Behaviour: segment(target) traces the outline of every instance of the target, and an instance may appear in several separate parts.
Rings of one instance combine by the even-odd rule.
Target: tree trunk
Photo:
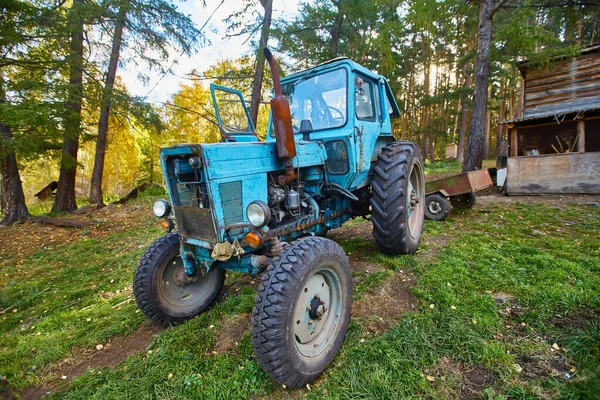
[[[127,14],[129,7],[129,3],[125,2],[120,6],[115,25],[111,53],[102,98],[101,112],[98,127],[98,134],[93,172],[92,173],[90,196],[90,204],[104,205],[102,187],[103,173],[107,140],[111,102],[121,48],[122,36]]]
[[[490,0],[480,0],[480,10],[478,36],[478,45],[475,72],[475,82],[473,106],[466,153],[462,170],[464,172],[481,169],[483,158],[484,135],[486,118],[486,113],[488,97],[488,88],[490,59],[489,55],[490,51],[492,31],[492,19],[494,14],[498,9],[506,0],[498,0],[495,4]]]
[[[24,194],[16,157],[12,144],[13,138],[10,127],[0,122],[0,170],[2,189],[2,205],[3,217],[0,224],[8,224],[13,223],[27,219],[30,215],[26,206]],[[0,75],[0,104],[6,102],[3,77]]]
[[[68,97],[65,108],[67,112],[64,121],[64,139],[62,151],[61,166],[56,197],[52,211],[57,212],[66,212],[75,210],[77,207],[75,195],[75,183],[77,163],[77,156],[81,126],[83,66],[83,24],[83,14],[84,0],[73,0],[73,5],[70,11],[69,22],[71,33],[69,61],[69,80]]]
[[[500,83],[500,96],[499,94],[500,102],[497,130],[496,137],[496,150],[495,152],[498,156],[500,153],[501,144],[503,140],[503,136],[504,130],[505,125],[500,123],[505,120],[506,110],[505,92],[506,84],[503,78]]]
[[[344,16],[341,9],[342,5],[342,1],[340,0],[334,3],[338,10],[337,14],[330,32],[331,35],[330,46],[332,54],[332,58],[339,57],[339,46],[341,26],[342,25]]]
[[[491,109],[488,108],[486,112],[486,116],[484,142],[484,146],[483,159],[487,159],[489,155],[490,140],[491,134]],[[491,98],[492,94],[492,85],[488,85],[488,99]]]
[[[460,125],[458,142],[457,157],[458,161],[462,162],[464,158],[465,146],[466,133],[467,119],[468,110],[467,97],[467,91],[471,85],[471,69],[470,65],[466,65],[464,72],[464,78],[463,91],[461,94],[461,108]]]
[[[256,68],[252,85],[251,103],[250,112],[253,125],[256,128],[260,103],[264,73],[265,57],[263,53],[263,50],[267,45],[270,30],[272,14],[272,0],[260,0],[261,4],[265,11],[262,27],[260,40],[257,55]]]

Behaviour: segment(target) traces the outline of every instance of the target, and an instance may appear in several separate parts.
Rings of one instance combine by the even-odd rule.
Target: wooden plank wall
[[[600,152],[593,153],[575,153],[521,157],[508,157],[507,194],[564,194],[571,193],[600,194]]]
[[[557,62],[546,68],[526,70],[525,75],[525,87],[524,118],[554,114],[560,114],[588,109],[596,107],[600,108],[600,51],[596,51],[574,58]]]

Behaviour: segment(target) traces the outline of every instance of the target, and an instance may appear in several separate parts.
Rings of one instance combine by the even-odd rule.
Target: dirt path
[[[72,380],[90,369],[103,368],[109,368],[119,364],[131,355],[144,350],[154,342],[154,337],[165,329],[164,328],[150,323],[143,323],[132,335],[113,338],[101,350],[92,349],[74,349],[71,356],[55,364],[41,374],[48,378],[42,385],[29,387],[22,392],[21,396],[26,400],[40,398],[58,390],[64,389]]]

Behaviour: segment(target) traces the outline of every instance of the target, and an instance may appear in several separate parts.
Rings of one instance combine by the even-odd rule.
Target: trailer
[[[425,202],[426,202],[425,213],[425,217],[432,220],[441,221],[447,217],[450,211],[450,205],[458,209],[466,209],[470,208],[475,204],[476,198],[475,192],[494,185],[488,168],[479,170],[467,172],[426,183],[425,189],[426,193]]]

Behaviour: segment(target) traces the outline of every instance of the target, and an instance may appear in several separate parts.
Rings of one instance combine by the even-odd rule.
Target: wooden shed
[[[509,125],[509,146],[507,180],[507,194],[576,193],[600,194],[600,44],[582,50],[579,56],[572,58],[560,57],[553,59],[549,66],[542,67],[533,65],[527,62],[520,63],[519,68],[522,74],[521,97],[521,106],[522,114],[520,118],[501,123]]]

